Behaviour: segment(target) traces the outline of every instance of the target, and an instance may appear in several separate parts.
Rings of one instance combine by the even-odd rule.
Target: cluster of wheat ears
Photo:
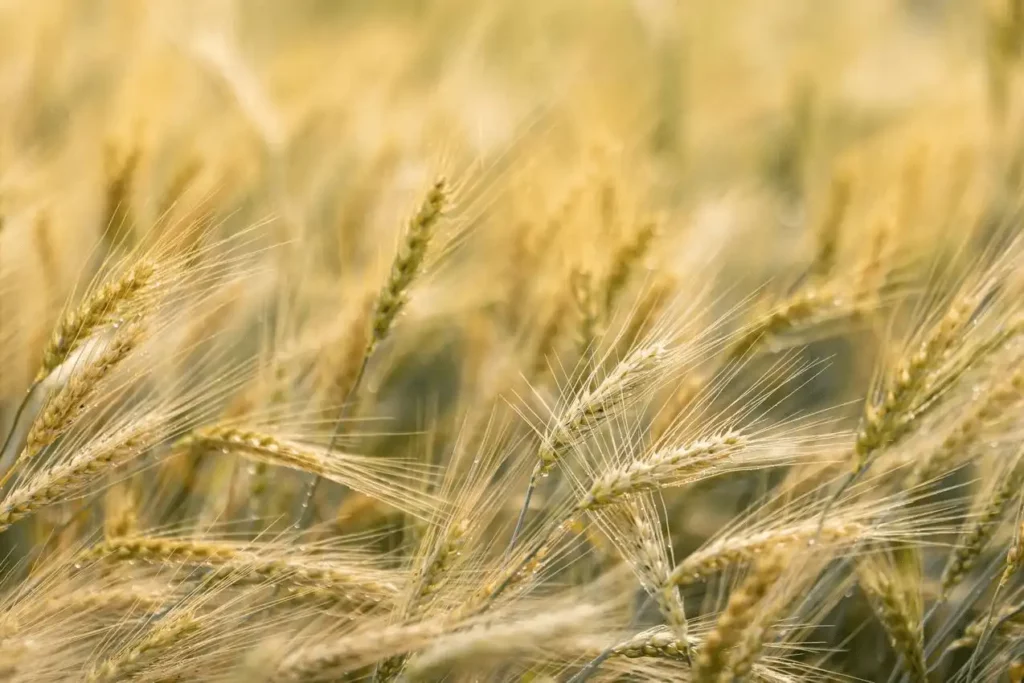
[[[1024,149],[1019,62],[1024,54],[1024,2],[811,3],[501,2],[375,3],[25,0],[0,4],[0,517],[0,681],[696,681],[1024,681]]]

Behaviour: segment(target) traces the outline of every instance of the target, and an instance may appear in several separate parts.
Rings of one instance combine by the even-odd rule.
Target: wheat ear
[[[658,235],[657,224],[653,221],[649,221],[642,224],[640,228],[624,243],[618,248],[613,256],[611,267],[604,281],[604,313],[606,317],[611,315],[618,300],[633,273],[649,251],[653,242]]]
[[[610,656],[632,659],[647,657],[668,659],[685,662],[689,662],[692,643],[680,641],[671,631],[662,628],[653,632],[646,632],[638,634],[612,647],[610,651]]]
[[[35,474],[22,486],[17,487],[7,494],[0,505],[0,532],[16,521],[41,508],[58,502],[69,494],[82,489],[110,471],[135,458],[149,447],[154,430],[159,426],[159,420],[154,417],[147,417],[140,422],[89,443],[68,460]]]
[[[752,561],[773,549],[790,550],[799,546],[806,546],[814,539],[824,545],[838,543],[852,544],[863,538],[870,528],[862,523],[827,520],[820,530],[816,521],[812,520],[792,525],[783,526],[756,533],[745,533],[719,540],[689,555],[675,567],[670,575],[670,582],[682,586],[703,580],[727,568]]]
[[[146,668],[163,654],[172,652],[181,641],[188,638],[200,628],[200,619],[189,613],[181,613],[161,620],[142,638],[133,646],[93,667],[86,676],[85,680],[89,683],[102,683],[130,680],[144,672]]]
[[[943,574],[941,583],[942,599],[947,599],[952,590],[959,584],[970,570],[993,534],[1009,502],[1018,495],[1020,487],[1024,482],[1024,467],[1019,460],[992,490],[990,496],[985,499],[980,514],[962,534],[960,541],[955,549]]]
[[[67,312],[58,322],[43,352],[42,365],[36,376],[36,382],[41,381],[66,360],[76,348],[99,327],[109,323],[122,310],[149,284],[156,272],[156,265],[149,261],[141,261],[124,272],[119,278],[100,287],[75,309]]]
[[[727,432],[720,435],[693,442],[682,447],[657,451],[648,458],[606,471],[595,480],[578,505],[578,511],[593,510],[613,503],[626,496],[690,481],[746,447],[749,441],[737,432]]]
[[[68,382],[47,404],[32,424],[27,436],[25,445],[11,469],[11,473],[20,465],[33,458],[65,432],[84,411],[86,398],[93,394],[97,387],[141,342],[143,335],[142,323],[132,322],[118,330],[99,355],[71,377]]]
[[[894,561],[882,562],[872,557],[867,558],[858,565],[857,574],[861,585],[868,597],[874,611],[884,628],[895,651],[901,655],[911,677],[915,683],[925,683],[927,679],[927,669],[924,658],[922,608],[920,598],[920,569],[915,550],[905,549],[893,550]]]
[[[744,631],[753,620],[760,605],[777,581],[784,567],[783,554],[773,553],[759,561],[744,580],[731,594],[725,609],[718,619],[714,628],[706,636],[697,654],[693,679],[697,683],[712,683],[717,681],[724,671],[728,662],[730,649],[738,643]]]
[[[374,603],[393,599],[399,589],[395,583],[373,576],[372,571],[344,569],[339,563],[330,563],[296,555],[282,557],[260,552],[259,546],[247,547],[187,539],[167,539],[137,536],[133,537],[108,539],[83,552],[82,559],[107,558],[120,561],[139,561],[157,564],[178,563],[206,568],[220,575],[229,575],[240,579],[250,576],[261,581],[289,583],[308,587],[325,595],[333,595],[357,603]]]
[[[656,343],[638,347],[617,364],[602,380],[591,387],[585,386],[556,418],[552,426],[546,431],[538,451],[538,461],[531,474],[521,510],[508,547],[508,553],[514,548],[525,521],[525,517],[539,478],[548,475],[574,446],[619,412],[666,356],[668,352],[664,345]]]
[[[436,227],[442,217],[448,198],[448,187],[445,178],[436,180],[407,227],[403,242],[392,263],[388,278],[378,294],[373,310],[370,334],[357,369],[347,388],[346,397],[356,396],[370,360],[379,344],[388,337],[397,318],[404,309],[408,299],[408,291],[420,272]],[[316,492],[324,476],[317,473],[308,485],[301,504],[302,512],[295,526],[302,527],[313,519],[315,512],[313,504]],[[343,412],[336,424],[328,448],[328,453],[333,450],[342,431],[343,419],[347,413]]]

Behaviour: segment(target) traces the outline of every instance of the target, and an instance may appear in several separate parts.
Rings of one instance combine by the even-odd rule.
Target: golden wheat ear
[[[421,272],[432,238],[449,200],[449,185],[443,177],[435,181],[415,214],[408,223],[402,242],[391,266],[387,279],[377,295],[370,321],[370,333],[353,378],[347,381],[346,395],[348,409],[353,405],[369,363],[379,345],[388,338],[397,319],[404,309],[408,300],[408,291]],[[308,486],[301,503],[301,513],[296,525],[302,527],[313,519],[315,511],[313,501],[322,476],[316,473]],[[328,453],[333,449],[342,432],[344,423],[339,418],[328,448]]]

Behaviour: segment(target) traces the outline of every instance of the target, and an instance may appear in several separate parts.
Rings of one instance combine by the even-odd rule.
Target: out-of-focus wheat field
[[[1024,682],[1024,192],[1024,3],[1019,0],[377,0],[0,0],[0,681],[403,681],[983,682]]]

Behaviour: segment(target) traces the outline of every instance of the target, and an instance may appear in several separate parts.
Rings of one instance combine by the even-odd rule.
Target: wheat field
[[[976,683],[1024,680],[1024,1],[964,0],[0,0],[0,681],[305,682],[309,681],[582,683],[599,681]]]

